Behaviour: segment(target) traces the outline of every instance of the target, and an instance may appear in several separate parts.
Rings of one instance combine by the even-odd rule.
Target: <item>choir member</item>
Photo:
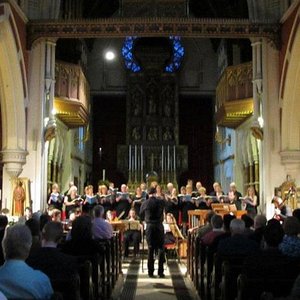
[[[117,192],[115,207],[116,213],[118,218],[122,212],[124,217],[125,216],[127,216],[131,207],[132,200],[131,199],[129,195],[127,186],[126,184],[122,184],[121,188],[121,192]]]

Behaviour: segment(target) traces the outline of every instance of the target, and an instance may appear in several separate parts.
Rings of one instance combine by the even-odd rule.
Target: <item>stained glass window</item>
[[[131,71],[136,73],[140,71],[141,71],[141,69],[140,65],[136,62],[134,58],[133,51],[134,43],[137,38],[138,37],[133,36],[131,37],[126,37],[122,48],[122,55],[124,59],[126,68]],[[168,38],[171,40],[173,50],[172,59],[172,60],[169,65],[165,67],[165,71],[169,73],[170,73],[174,72],[178,70],[181,64],[184,54],[184,48],[181,42],[181,38],[177,36],[172,36]]]
[[[181,38],[177,36],[173,36],[169,37],[172,43],[173,51],[173,55],[172,60],[169,65],[165,67],[165,71],[170,73],[174,72],[178,70],[181,64],[184,54],[184,48],[181,42]]]
[[[124,57],[125,63],[126,68],[130,70],[135,73],[140,71],[142,69],[134,59],[133,51],[134,41],[135,41],[137,37],[126,37],[122,48],[122,56]]]

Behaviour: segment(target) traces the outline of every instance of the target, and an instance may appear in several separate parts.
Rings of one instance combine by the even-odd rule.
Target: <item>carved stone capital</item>
[[[263,130],[260,126],[257,120],[256,120],[252,123],[251,128],[251,130],[252,134],[255,138],[259,140],[263,140]]]
[[[0,153],[1,157],[1,161],[4,165],[7,172],[12,178],[14,177],[18,177],[21,173],[23,169],[23,166],[26,162],[26,157],[28,154],[28,152],[24,150],[14,149],[5,149],[7,150],[2,150]]]

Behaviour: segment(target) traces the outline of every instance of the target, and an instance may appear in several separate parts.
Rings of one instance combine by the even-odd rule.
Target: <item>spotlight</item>
[[[105,54],[105,59],[110,61],[115,59],[115,53],[111,51],[107,51]]]

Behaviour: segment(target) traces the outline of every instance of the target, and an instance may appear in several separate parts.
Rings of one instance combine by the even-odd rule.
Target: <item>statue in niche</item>
[[[139,116],[141,113],[142,109],[141,102],[142,96],[139,90],[137,89],[132,92],[131,100],[132,98],[132,110],[133,116]]]
[[[157,128],[155,127],[150,127],[150,128],[147,135],[147,139],[150,141],[154,141],[158,140],[158,135]]]
[[[170,127],[166,127],[164,132],[163,135],[163,139],[164,141],[168,141],[173,140],[173,133],[171,131]]]
[[[171,117],[172,111],[171,106],[171,102],[169,98],[165,103],[164,108],[164,113],[166,117]]]
[[[131,136],[132,140],[137,141],[138,141],[142,138],[141,137],[140,131],[138,127],[134,127],[132,130]]]
[[[149,97],[148,106],[148,114],[151,115],[155,115],[157,111],[157,107],[155,97],[152,93]]]

